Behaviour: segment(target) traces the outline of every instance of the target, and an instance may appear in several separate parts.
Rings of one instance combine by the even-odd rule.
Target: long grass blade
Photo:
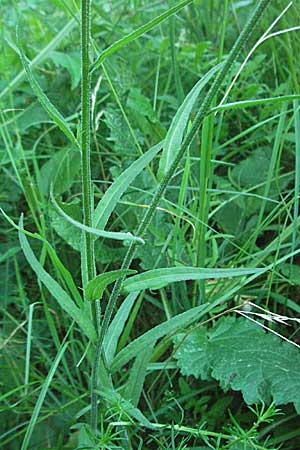
[[[202,314],[206,309],[205,305],[201,305],[177,315],[170,319],[153,328],[134,340],[118,353],[114,359],[111,368],[113,372],[120,369],[125,364],[141,352],[146,345],[153,345],[159,339],[186,326],[191,324],[202,316]]]
[[[109,366],[110,365],[115,355],[119,339],[123,331],[126,322],[128,318],[136,300],[138,293],[136,292],[128,295],[122,303],[110,325],[107,331],[104,341],[104,345],[106,360]]]
[[[117,41],[105,50],[99,55],[94,63],[91,68],[92,72],[98,68],[108,56],[112,54],[124,46],[141,36],[145,33],[149,31],[156,26],[161,23],[173,14],[174,14],[194,0],[185,0],[170,9],[140,27],[136,30]]]
[[[27,427],[26,432],[21,448],[21,450],[27,450],[36,424],[43,404],[47,393],[58,366],[67,348],[69,343],[65,342],[61,347],[54,361],[46,378],[40,393],[38,399],[31,416],[30,421]]]

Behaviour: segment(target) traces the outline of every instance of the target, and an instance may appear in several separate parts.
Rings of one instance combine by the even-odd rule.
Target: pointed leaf
[[[207,310],[207,305],[204,304],[177,315],[153,328],[134,340],[119,352],[114,359],[111,369],[112,371],[116,371],[142,351],[146,345],[154,345],[157,340],[177,330],[190,324],[201,317]]]
[[[125,392],[124,397],[131,402],[132,405],[136,407],[138,405],[140,397],[143,387],[146,375],[147,369],[148,364],[152,355],[154,345],[153,341],[150,345],[146,345],[141,352],[137,355],[133,365],[131,369]]]
[[[187,95],[174,117],[165,139],[164,147],[159,166],[158,177],[160,179],[166,174],[180,149],[184,133],[193,107],[201,91],[206,85],[221,65],[219,64],[214,67],[199,80]]]
[[[103,51],[98,57],[94,63],[92,67],[92,71],[98,68],[107,57],[125,45],[131,42],[150,30],[187,5],[194,0],[185,0],[180,3],[169,9],[160,15],[140,27],[136,30],[119,40]]]
[[[98,204],[94,212],[93,219],[93,226],[103,230],[106,225],[109,218],[117,203],[130,184],[151,161],[155,157],[162,147],[163,143],[160,142],[149,150],[137,160],[119,176],[105,193],[101,200]]]
[[[58,212],[69,222],[76,227],[84,231],[95,235],[100,237],[118,240],[129,241],[136,241],[144,245],[144,240],[141,238],[133,236],[130,232],[110,232],[102,230],[87,226],[79,222],[68,215],[62,209],[58,204],[55,199],[52,192],[50,192],[51,199],[53,204]]]
[[[30,63],[24,53],[19,39],[18,37],[18,41],[20,50],[20,56],[30,84],[33,90],[41,104],[46,111],[56,124],[74,145],[79,149],[79,144],[67,122],[60,112],[57,109],[50,101],[49,99],[43,91],[40,86],[33,74]]]
[[[87,316],[83,314],[82,310],[78,308],[69,296],[59,284],[49,275],[36,258],[29,244],[25,234],[22,230],[23,226],[23,219],[21,216],[19,223],[20,230],[19,231],[19,240],[24,254],[27,261],[41,282],[44,284],[51,294],[57,301],[63,310],[77,323],[82,330],[91,340],[95,339],[96,335],[94,327],[91,321]]]
[[[189,280],[200,280],[222,278],[228,278],[249,275],[259,273],[263,273],[264,269],[256,268],[245,268],[229,269],[199,268],[184,266],[186,267],[179,267],[156,269],[147,271],[129,278],[124,282],[124,287],[127,292],[132,292],[147,289],[157,289],[165,286],[170,283],[175,282]]]
[[[104,341],[104,346],[107,364],[110,365],[115,355],[119,339],[122,333],[132,308],[139,293],[130,293],[122,303],[120,307],[116,313],[107,331]]]
[[[87,284],[86,289],[86,300],[101,300],[104,290],[107,286],[120,278],[130,274],[136,273],[136,270],[126,269],[117,270],[108,272],[99,275],[93,279]]]

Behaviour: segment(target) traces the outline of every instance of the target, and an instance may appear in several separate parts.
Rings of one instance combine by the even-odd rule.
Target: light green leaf
[[[262,327],[244,318],[236,319],[232,317],[221,318],[215,327],[208,331],[202,328],[189,333],[176,352],[175,357],[180,368],[185,375],[192,375],[206,379],[209,375],[219,381],[224,389],[230,388],[234,390],[241,391],[247,404],[262,402],[270,403],[272,399],[277,405],[293,403],[297,411],[300,412],[300,381],[299,377],[300,365],[300,351],[295,346],[282,340],[273,334],[265,332]],[[176,346],[179,340],[182,335],[176,338]]]
[[[174,116],[166,137],[163,152],[160,161],[158,173],[158,178],[161,179],[166,174],[180,149],[184,133],[193,107],[201,91],[220,67],[220,65],[216,65],[198,81],[185,98],[182,104]]]
[[[89,281],[86,287],[86,300],[101,300],[104,290],[107,286],[120,278],[124,277],[124,276],[132,274],[137,272],[135,270],[127,269],[121,269],[112,271],[101,274],[97,276],[93,280]]]
[[[106,360],[108,365],[110,365],[115,355],[119,339],[123,331],[126,322],[137,297],[139,293],[130,293],[125,299],[122,303],[115,315],[108,329],[104,339],[104,345]]]
[[[150,345],[146,345],[141,352],[137,355],[133,365],[131,369],[128,381],[126,385],[126,389],[124,395],[124,397],[132,403],[132,405],[136,407],[138,405],[140,397],[143,387],[146,375],[147,369],[148,364],[152,355],[154,345],[154,341]]]
[[[157,289],[168,285],[169,283],[188,280],[202,280],[209,279],[238,277],[263,272],[264,269],[256,268],[238,268],[234,269],[206,268],[198,268],[185,266],[187,267],[179,267],[156,269],[139,274],[129,278],[124,283],[124,287],[127,292],[132,292],[147,289]]]
[[[109,404],[112,408],[116,407],[119,416],[120,413],[122,418],[123,415],[127,420],[129,416],[136,421],[141,425],[148,428],[153,428],[152,424],[148,420],[144,415],[138,408],[133,406],[131,402],[122,397],[117,391],[113,390],[106,389],[100,391],[101,395]]]
[[[81,74],[80,67],[80,51],[76,52],[66,53],[56,51],[52,51],[49,56],[53,61],[56,65],[61,66],[68,70],[71,78],[71,90],[75,89],[78,85],[80,81]]]
[[[78,228],[73,225],[58,213],[56,209],[50,204],[49,207],[49,214],[51,221],[51,225],[59,236],[70,246],[77,251],[81,251],[81,245],[82,231]],[[82,211],[77,198],[75,201],[70,203],[66,203],[60,202],[60,206],[68,216],[72,217],[75,220],[80,221],[82,216]]]
[[[78,308],[69,296],[63,289],[46,271],[39,262],[32,251],[25,234],[22,230],[23,228],[23,219],[21,216],[19,223],[19,240],[24,254],[27,261],[39,279],[46,287],[50,293],[57,301],[60,306],[79,326],[82,330],[91,340],[95,339],[96,335],[94,327],[90,319],[83,312],[80,308]]]
[[[77,20],[71,19],[54,37],[45,47],[41,49],[34,59],[30,63],[30,68],[32,69],[46,59],[51,51],[58,47],[62,40],[66,38],[69,34],[75,27],[77,24]],[[0,101],[11,92],[18,87],[18,86],[26,77],[26,70],[21,70],[8,84],[0,93]]]
[[[144,245],[143,239],[138,237],[133,236],[130,232],[122,233],[124,232],[110,232],[102,230],[87,226],[79,222],[68,215],[64,211],[58,204],[55,199],[52,192],[50,191],[51,200],[57,211],[69,222],[76,227],[84,231],[95,235],[100,237],[118,240],[132,241],[136,241]]]
[[[29,81],[32,88],[38,99],[43,107],[56,124],[74,145],[78,148],[80,148],[79,144],[72,131],[65,119],[62,115],[57,109],[50,101],[46,94],[42,90],[39,84],[35,78],[31,69],[30,63],[24,53],[18,37],[18,41],[20,50],[20,56],[25,70]]]
[[[150,21],[116,42],[107,48],[99,55],[94,63],[91,68],[91,71],[93,71],[99,67],[107,57],[115,52],[125,45],[131,42],[150,30],[187,5],[194,0],[185,0],[169,9],[160,15]]]
[[[80,170],[80,153],[78,149],[70,148],[65,148],[55,153],[41,168],[41,186],[43,193],[48,194],[50,189],[50,185],[53,184],[53,191],[55,195],[60,194],[70,189],[76,179]]]
[[[155,157],[162,147],[162,141],[149,150],[143,155],[140,157],[128,168],[119,176],[105,193],[101,200],[98,204],[94,212],[93,219],[93,225],[98,228],[103,229],[106,225],[109,218],[117,203],[130,184],[151,161]]]
[[[142,351],[146,345],[155,345],[156,341],[164,336],[188,325],[200,318],[207,308],[205,304],[204,304],[177,315],[153,328],[134,340],[119,352],[116,356],[111,367],[112,371],[116,371]]]

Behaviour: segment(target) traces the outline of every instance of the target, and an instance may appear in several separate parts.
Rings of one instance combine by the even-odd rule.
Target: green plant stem
[[[90,68],[89,56],[90,44],[90,0],[81,0],[81,165],[82,187],[83,221],[84,226],[92,227],[92,191],[91,178],[90,155],[90,116],[91,112],[90,105],[91,91]],[[92,234],[83,232],[82,266],[86,269],[83,272],[83,286],[85,286],[86,282],[94,278],[95,274],[94,259],[94,242]],[[97,371],[92,370],[91,404],[96,404],[92,397],[96,395],[94,387],[97,382]],[[98,301],[93,309],[93,314],[99,329],[100,323],[100,318],[99,303]],[[95,419],[95,407],[91,412],[91,424],[93,424],[93,429],[96,429],[97,421],[97,411]]]
[[[90,0],[82,0],[81,5],[81,162],[83,213],[83,221],[84,225],[91,227],[92,223],[91,173],[90,162],[90,108],[91,86],[89,65],[90,33]],[[94,259],[93,238],[90,233],[85,233],[84,239],[85,241],[85,251],[87,274],[90,281],[94,276]]]
[[[248,22],[235,43],[223,66],[217,74],[195,117],[194,121],[190,130],[184,140],[180,150],[161,182],[158,186],[149,208],[146,212],[138,228],[136,235],[142,237],[145,233],[152,219],[158,205],[185,152],[189,147],[208,112],[215,97],[219,92],[223,83],[233,64],[247,41],[252,35],[258,24],[265,10],[272,0],[260,0],[257,4]],[[112,314],[120,292],[123,279],[119,279],[115,284],[107,305],[103,319],[101,330],[97,339],[93,373],[97,373],[102,355],[104,338],[111,319]],[[129,247],[121,268],[128,268],[133,260],[136,248],[136,243],[132,243]],[[91,407],[94,412],[94,418],[97,424],[97,393],[96,395],[97,384],[95,384]]]

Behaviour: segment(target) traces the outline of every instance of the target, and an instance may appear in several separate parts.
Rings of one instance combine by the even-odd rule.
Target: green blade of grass
[[[174,14],[194,0],[184,0],[184,1],[169,9],[157,17],[148,22],[129,34],[117,41],[106,49],[98,56],[96,60],[91,67],[92,72],[98,68],[107,57],[115,52],[121,48],[144,34],[165,20],[173,14]]]
[[[153,345],[157,340],[186,326],[189,325],[201,317],[204,310],[206,310],[206,305],[201,305],[177,315],[153,328],[134,340],[119,352],[114,359],[111,368],[113,372],[118,370],[125,364],[141,352],[146,345]]]
[[[126,388],[124,395],[125,398],[130,401],[133,406],[137,407],[139,402],[145,379],[147,370],[147,366],[151,358],[155,342],[150,342],[152,343],[146,345],[143,349],[136,357],[130,372],[129,378],[127,383]]]
[[[75,299],[77,304],[81,307],[83,302],[78,290],[70,273],[63,264],[57,255],[55,251],[46,239],[45,239],[37,233],[32,233],[22,228],[15,224],[13,220],[5,213],[0,206],[0,211],[7,221],[18,231],[23,233],[28,236],[38,240],[44,243],[46,247],[53,264],[64,281]]]
[[[299,216],[299,204],[300,182],[300,127],[299,102],[295,100],[294,105],[295,125],[295,138],[296,136],[295,143],[295,177],[294,200],[294,228],[292,236],[292,245],[293,251],[296,247],[297,243],[297,230],[299,234],[299,230],[297,224],[297,220]]]
[[[35,67],[45,59],[46,59],[51,51],[58,47],[61,41],[66,38],[76,25],[78,23],[72,18],[61,30],[39,53],[29,64],[31,69]],[[0,101],[11,92],[19,86],[23,81],[26,77],[26,72],[23,68],[14,79],[9,82],[8,86],[3,89],[0,93]]]
[[[300,99],[300,94],[292,94],[290,95],[286,95],[277,97],[273,97],[261,99],[257,99],[241,101],[237,102],[227,103],[217,106],[211,109],[211,112],[216,112],[225,111],[231,109],[238,109],[262,105],[275,104],[280,104],[286,102],[292,102]]]
[[[40,393],[38,399],[31,416],[21,448],[21,450],[28,450],[29,443],[39,416],[41,408],[45,399],[46,395],[59,364],[69,344],[67,341],[61,347],[54,361],[46,378]]]

